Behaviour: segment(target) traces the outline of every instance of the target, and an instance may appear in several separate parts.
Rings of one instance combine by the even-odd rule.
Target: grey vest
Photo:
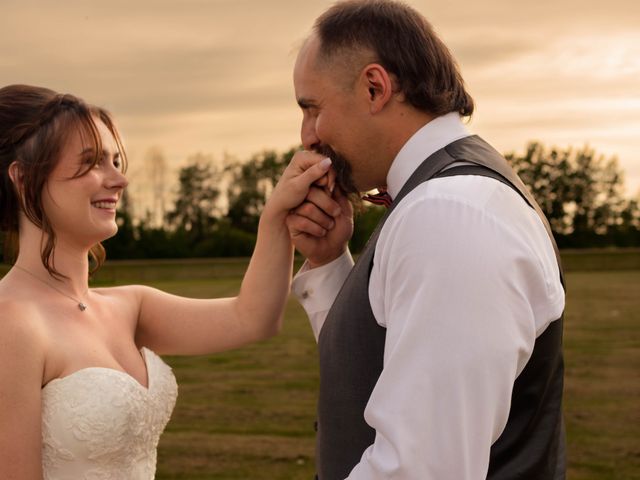
[[[559,266],[560,258],[547,221],[530,193],[503,157],[479,137],[473,136],[459,140],[436,152],[421,164],[406,183],[377,227],[349,275],[330,310],[321,331],[318,343],[320,362],[320,385],[318,410],[316,460],[319,480],[343,480],[360,460],[364,450],[374,442],[376,432],[364,421],[364,410],[382,369],[386,329],[378,325],[371,310],[368,294],[369,279],[377,240],[382,227],[391,212],[411,190],[433,177],[461,174],[473,174],[493,177],[515,189],[542,218],[554,247]],[[504,432],[491,447],[487,479],[492,480],[554,480],[563,479],[565,467],[564,436],[561,408],[563,381],[562,338],[562,317],[552,323],[536,340],[531,358],[514,384],[510,413]],[[474,163],[472,167],[455,167],[443,172],[443,168],[460,161]]]

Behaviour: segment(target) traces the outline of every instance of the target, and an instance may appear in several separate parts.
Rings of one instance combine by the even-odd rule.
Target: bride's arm
[[[42,480],[41,393],[44,365],[44,351],[33,318],[27,318],[22,308],[9,301],[0,301],[0,470],[2,479]]]
[[[278,332],[289,291],[292,273],[293,247],[285,222],[290,210],[299,205],[307,195],[310,185],[325,175],[330,165],[318,155],[307,152],[298,152],[285,171],[265,206],[259,225],[255,249],[237,297],[220,299],[190,299],[171,295],[149,287],[128,287],[139,303],[139,315],[136,333],[136,343],[164,354],[203,354],[230,349],[271,336]],[[311,221],[307,227],[310,233],[322,234],[324,230],[332,226],[332,220],[327,216],[316,220],[325,227]],[[327,196],[325,200],[325,210],[336,213],[337,204]]]

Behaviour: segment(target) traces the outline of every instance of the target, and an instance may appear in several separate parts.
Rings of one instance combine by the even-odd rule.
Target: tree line
[[[178,173],[178,184],[174,202],[163,214],[164,220],[160,225],[153,221],[158,212],[149,212],[142,218],[133,218],[131,197],[125,191],[118,212],[119,233],[104,243],[110,259],[149,258],[223,257],[250,255],[253,249],[260,214],[268,196],[297,149],[282,152],[269,150],[253,155],[247,162],[236,161],[224,167],[217,167],[209,156],[194,156]],[[640,208],[637,200],[624,197],[624,176],[615,157],[607,158],[588,147],[559,149],[546,147],[538,142],[530,142],[523,154],[509,153],[506,157],[532,192],[548,219],[560,248],[627,247],[640,246]],[[384,211],[382,207],[364,204],[358,207],[350,247],[353,252],[360,252]]]
[[[108,241],[107,246],[110,258],[142,258],[240,256],[249,255],[253,248],[260,214],[268,196],[295,152],[295,148],[284,152],[266,151],[253,155],[248,161],[232,163],[224,168],[216,168],[209,157],[197,156],[179,171],[178,186],[174,204],[165,214],[165,221],[161,227],[154,227],[143,219],[134,223],[126,197],[119,214],[120,231],[117,237]],[[640,246],[640,209],[637,200],[624,197],[624,176],[615,157],[607,158],[589,147],[560,149],[546,147],[538,142],[529,142],[523,154],[509,153],[506,157],[532,192],[549,220],[560,248],[621,247]],[[381,207],[364,204],[357,209],[354,234],[349,247],[355,252],[361,250],[384,211]]]

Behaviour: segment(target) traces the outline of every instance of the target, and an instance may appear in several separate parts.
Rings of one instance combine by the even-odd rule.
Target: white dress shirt
[[[514,381],[527,363],[537,338],[564,310],[564,297],[554,252],[541,220],[513,189],[493,179],[479,176],[452,176],[423,183],[408,194],[389,216],[377,242],[369,287],[370,304],[377,322],[387,329],[382,372],[365,409],[365,420],[376,432],[375,440],[349,475],[348,480],[466,480],[486,478],[490,448],[506,426]],[[431,120],[408,141],[395,158],[387,177],[388,192],[394,198],[417,167],[430,155],[453,141],[469,135],[456,112]],[[305,264],[294,279],[293,290],[308,314],[316,340],[328,311],[354,262],[348,252],[331,263],[311,270]]]

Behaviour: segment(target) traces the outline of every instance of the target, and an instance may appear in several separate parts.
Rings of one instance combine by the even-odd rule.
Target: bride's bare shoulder
[[[5,332],[5,329],[21,329],[25,331],[34,330],[34,334],[42,330],[42,313],[41,309],[37,308],[37,301],[38,295],[35,294],[22,284],[18,282],[11,275],[7,275],[0,280],[0,332]]]
[[[138,285],[125,285],[123,286],[92,288],[91,290],[93,298],[106,308],[112,313],[117,312],[120,317],[126,319],[130,319],[133,325],[137,323],[143,297],[142,293],[146,287],[142,287]]]
[[[41,322],[41,312],[33,302],[24,301],[24,299],[8,295],[4,292],[0,291],[0,333],[8,329],[14,329],[21,330],[26,332],[30,330],[40,330],[38,327]]]
[[[137,285],[121,285],[123,286],[100,287],[91,288],[91,292],[96,295],[98,295],[103,299],[109,301],[132,305],[136,305],[140,300],[140,290],[141,286]]]
[[[36,364],[43,359],[47,336],[41,317],[41,313],[32,303],[19,300],[0,294],[0,349],[3,353],[2,358],[7,361],[14,354],[23,359],[29,358]]]

